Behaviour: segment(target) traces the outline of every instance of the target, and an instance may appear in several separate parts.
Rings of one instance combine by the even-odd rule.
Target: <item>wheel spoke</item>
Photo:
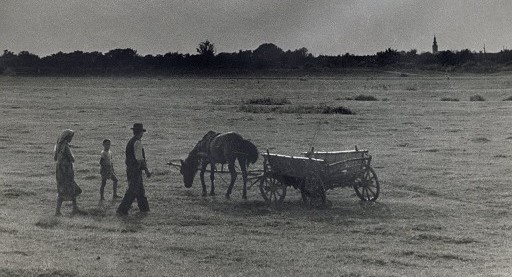
[[[367,170],[365,170],[363,177],[363,179],[367,180],[370,172]]]
[[[376,193],[369,187],[367,188],[370,193],[371,191],[372,197],[372,198],[375,197]]]
[[[367,200],[371,200],[372,198],[370,195],[369,191],[367,187],[365,187],[366,197]]]
[[[374,201],[378,198],[379,192],[379,185],[377,177],[375,173],[371,167],[365,166],[363,171],[358,174],[353,180],[353,187],[357,196],[363,201]]]
[[[282,202],[285,197],[286,193],[286,185],[283,184],[279,178],[277,178],[271,174],[268,174],[261,178],[259,184],[260,188],[260,192],[265,201],[269,204],[273,203],[276,204]]]
[[[375,188],[376,189],[377,188],[377,184],[375,182],[371,182],[369,183],[368,183],[366,187],[369,188]]]

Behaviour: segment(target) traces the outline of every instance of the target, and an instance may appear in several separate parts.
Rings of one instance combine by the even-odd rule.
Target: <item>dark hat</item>
[[[141,123],[135,123],[131,129],[136,132],[146,132],[146,129],[143,128],[143,124]]]

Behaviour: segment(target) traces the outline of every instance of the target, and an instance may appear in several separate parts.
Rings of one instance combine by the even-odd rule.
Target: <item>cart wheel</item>
[[[325,206],[326,202],[326,190],[323,182],[321,178],[316,174],[312,173],[307,176],[304,180],[304,186],[301,191],[303,199],[304,201],[306,196],[310,198],[310,202],[312,206]],[[321,200],[320,204],[317,203]]]
[[[379,182],[376,174],[374,170],[370,167],[368,167],[361,176],[357,177],[354,181],[354,188],[357,195],[362,201],[374,201],[379,197],[380,187]]]
[[[261,194],[265,201],[269,204],[273,203],[278,204],[282,203],[286,195],[286,185],[272,175],[268,175],[262,177],[260,181],[260,190]]]

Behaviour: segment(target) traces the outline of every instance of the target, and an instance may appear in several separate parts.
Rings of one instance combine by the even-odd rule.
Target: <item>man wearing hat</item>
[[[144,170],[148,179],[151,175],[151,174],[147,167],[144,149],[141,140],[143,135],[146,131],[141,123],[135,123],[132,128],[134,136],[128,141],[126,148],[126,157],[125,161],[126,165],[128,184],[128,188],[117,210],[118,215],[127,215],[130,208],[134,200],[137,199],[137,202],[140,212],[149,212],[149,207],[143,184],[142,171]]]

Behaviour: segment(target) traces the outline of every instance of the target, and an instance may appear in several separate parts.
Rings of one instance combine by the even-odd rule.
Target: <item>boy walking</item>
[[[100,165],[101,182],[100,193],[100,199],[105,201],[104,194],[104,190],[107,180],[111,179],[113,182],[113,199],[120,198],[117,194],[117,190],[118,180],[115,174],[112,161],[112,156],[110,151],[111,141],[108,139],[103,139],[103,151],[101,152]]]

